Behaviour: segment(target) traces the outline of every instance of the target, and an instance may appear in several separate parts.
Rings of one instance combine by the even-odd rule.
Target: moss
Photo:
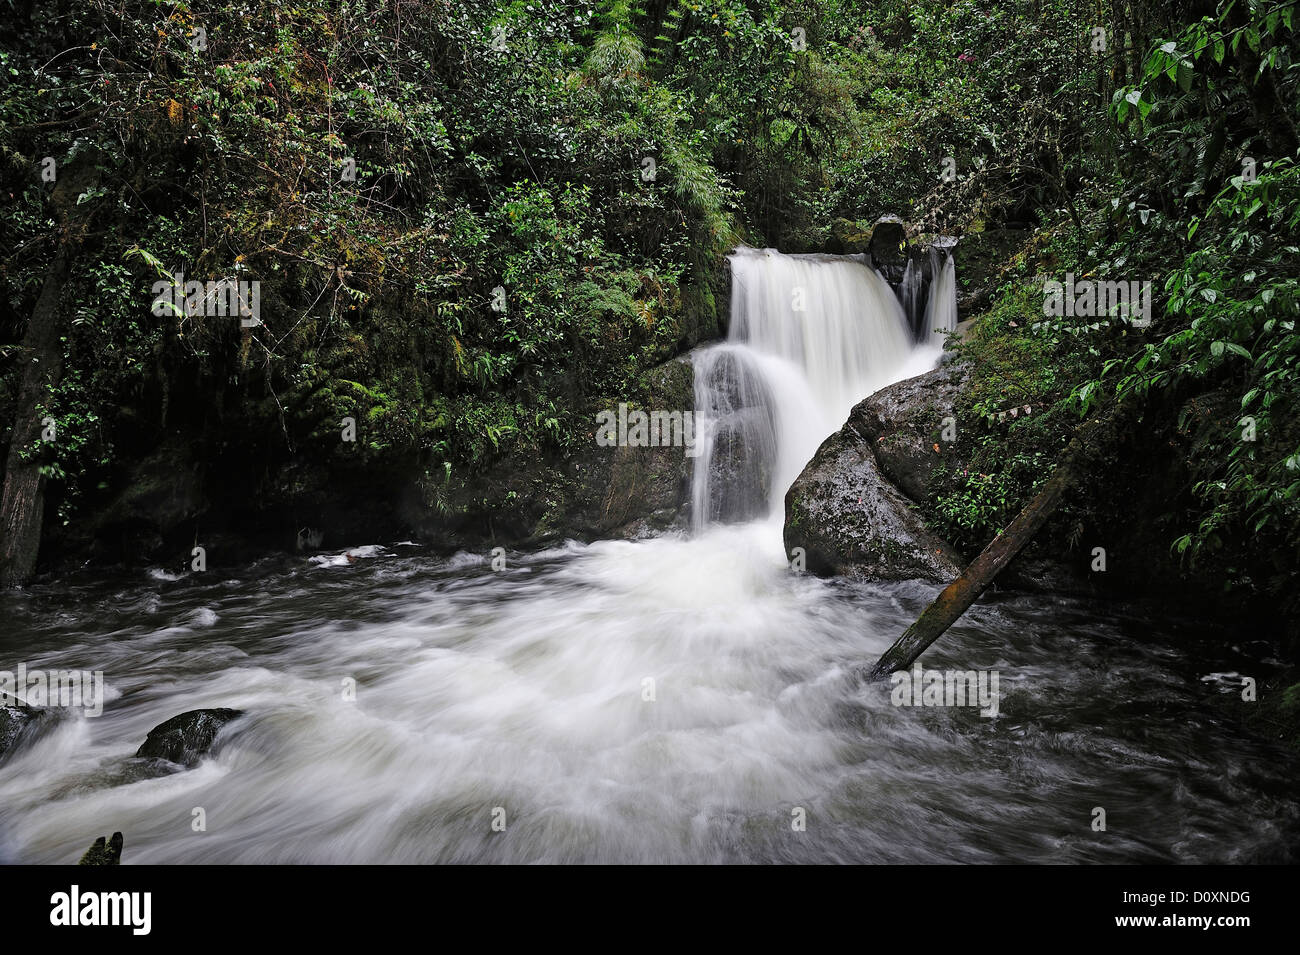
[[[719,329],[716,301],[713,291],[707,279],[686,286],[682,291],[680,320],[679,318],[680,343],[686,347],[691,347],[703,341],[718,337]]]

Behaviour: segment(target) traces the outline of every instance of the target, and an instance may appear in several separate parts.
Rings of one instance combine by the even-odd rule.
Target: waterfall
[[[942,344],[941,332],[956,330],[957,319],[955,263],[950,246],[936,243],[930,248],[931,286],[922,327],[924,331],[923,342]]]
[[[909,327],[919,342],[924,337],[923,312],[925,288],[923,270],[913,258],[909,258],[898,288],[898,296],[908,322]]]
[[[888,383],[930,368],[935,357],[932,348],[918,356],[904,311],[886,281],[859,257],[819,255],[785,255],[775,251],[741,248],[730,257],[733,281],[728,341],[695,354],[695,394],[699,449],[693,480],[694,524],[697,530],[711,523],[758,519],[779,511],[784,494],[825,438],[842,426],[855,403]]]

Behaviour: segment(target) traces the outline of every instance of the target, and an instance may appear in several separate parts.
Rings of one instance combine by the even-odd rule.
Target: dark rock
[[[52,721],[52,716],[48,710],[11,706],[0,706],[0,763],[22,746],[27,745],[41,732],[43,727]]]
[[[961,255],[957,270],[959,317],[966,317],[977,313],[988,307],[1008,268],[1025,246],[1032,234],[1031,230],[1016,228],[993,228],[966,231],[961,238]]]
[[[219,732],[226,724],[243,715],[242,711],[225,708],[191,710],[167,720],[150,731],[145,741],[135,754],[137,758],[153,758],[166,760],[189,768],[195,766],[211,749]]]
[[[804,548],[808,571],[819,574],[834,574],[869,580],[925,579],[945,582],[960,574],[961,559],[948,545],[931,534],[903,495],[884,478],[866,439],[847,426],[826,440],[786,495],[784,538],[787,554],[793,555],[796,547]]]
[[[889,386],[855,405],[844,428],[826,440],[787,494],[784,538],[788,554],[797,546],[805,550],[808,570],[821,574],[837,574],[863,579],[925,579],[944,583],[958,575],[964,563],[961,555],[927,529],[922,514],[940,465],[954,470],[964,468],[972,450],[965,435],[975,430],[957,420],[954,431],[945,436],[945,418],[955,417],[955,404],[970,375],[967,367],[950,362],[928,373]]]
[[[156,560],[165,554],[168,537],[191,524],[209,505],[201,491],[198,470],[191,449],[177,445],[164,447],[131,467],[128,478],[122,482],[122,490],[99,512],[90,525],[90,531],[99,543],[128,563]]]
[[[974,432],[973,422],[955,421],[955,405],[970,376],[968,365],[952,363],[944,365],[928,373],[891,385],[862,401],[852,410],[846,428],[869,442],[873,455],[887,479],[917,504],[926,504],[936,467],[943,464],[951,471],[966,468],[973,449],[968,435]],[[945,418],[954,417],[953,441],[945,440]]]
[[[663,529],[675,523],[688,502],[692,461],[685,446],[651,447],[601,447],[596,445],[593,432],[592,446],[577,451],[567,464],[569,500],[566,512],[549,517],[555,526],[565,526],[585,536],[638,536],[648,530]],[[641,401],[638,405],[645,410],[694,413],[694,370],[688,358],[668,362],[646,373],[640,381]]]
[[[872,228],[848,219],[838,218],[831,225],[825,246],[825,251],[832,254],[857,254],[867,252],[871,244]]]
[[[729,260],[724,256],[712,257],[702,254],[694,254],[691,259],[688,278],[681,289],[680,307],[675,315],[680,333],[674,347],[679,351],[719,337],[724,334],[729,322],[731,278]],[[673,352],[660,352],[659,358],[668,359]]]
[[[1086,574],[1091,555],[1087,552],[1077,553],[1051,539],[1047,532],[1040,531],[1038,539],[1031,541],[1008,565],[997,578],[996,585],[1013,590],[1040,592],[1058,595],[1092,595],[1097,592],[1093,580]]]
[[[866,250],[876,268],[891,282],[900,281],[909,253],[906,223],[894,216],[882,216],[872,227],[868,246]]]
[[[114,833],[107,843],[104,837],[98,837],[77,864],[87,866],[120,865],[123,843],[123,836],[120,831]]]
[[[843,429],[826,442],[786,497],[786,547],[804,546],[810,571],[869,579],[901,579],[916,577],[942,582],[956,577],[964,566],[964,558],[926,529],[924,518],[942,469],[952,476],[967,468],[974,449],[968,437],[976,431],[975,422],[956,420],[956,403],[970,376],[969,367],[953,362],[885,388],[856,405]],[[1087,581],[1063,556],[1067,550],[1041,539],[1027,546],[998,578],[998,584],[1018,589],[1065,593],[1088,592]],[[954,441],[945,440],[945,417],[955,421]]]
[[[584,540],[636,537],[684,523],[689,496],[692,461],[684,446],[653,447],[601,446],[596,441],[597,424],[593,408],[590,429],[583,443],[564,456],[537,457],[521,453],[505,457],[471,479],[451,486],[434,477],[400,504],[401,520],[419,535],[437,542],[444,550],[483,550],[497,545],[533,547],[569,538]],[[694,413],[694,370],[688,355],[654,367],[641,376],[627,394],[609,397],[602,410],[616,410],[620,402],[632,409]]]
[[[694,461],[695,467],[709,468],[708,501],[696,502],[709,522],[733,523],[757,518],[768,513],[771,484],[776,461],[776,399],[762,375],[758,374],[747,353],[728,349],[718,349],[703,356],[694,369],[697,376],[702,376],[703,392],[708,395],[708,407],[695,409],[711,420],[709,441]]]

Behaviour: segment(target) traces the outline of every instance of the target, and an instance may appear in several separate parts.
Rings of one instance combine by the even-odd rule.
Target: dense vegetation
[[[1300,433],[1295,414],[1300,387],[1296,328],[1299,267],[1296,151],[1297,75],[1292,3],[1229,4],[1165,22],[1145,46],[1140,68],[1099,102],[1097,122],[1110,130],[1111,148],[1089,151],[1076,161],[1081,184],[1064,216],[1040,215],[1041,227],[1007,271],[1001,295],[962,348],[981,369],[970,397],[971,412],[982,415],[1027,402],[1041,413],[984,430],[975,468],[937,501],[945,531],[972,546],[988,540],[1042,483],[1045,464],[1080,418],[1117,399],[1144,408],[1140,432],[1126,436],[1057,529],[1064,542],[1145,538],[1128,564],[1131,586],[1181,577],[1194,582],[1212,602],[1267,613],[1279,607],[1294,618],[1300,549]],[[1137,278],[1153,282],[1152,326],[1138,329],[1120,319],[1044,319],[1042,273],[1061,280],[1071,272],[1082,278]]]
[[[1194,2],[738,0],[307,0],[204,5],[156,0],[3,0],[0,33],[0,160],[6,227],[0,241],[0,420],[10,441],[20,402],[24,333],[62,242],[45,157],[62,177],[93,166],[95,184],[77,195],[75,261],[61,289],[61,376],[36,417],[56,422],[58,441],[21,443],[48,479],[47,532],[72,535],[133,482],[196,474],[214,502],[255,515],[329,483],[362,498],[394,474],[413,478],[428,509],[455,512],[480,476],[499,462],[555,458],[590,440],[590,409],[627,393],[640,372],[720,332],[721,256],[738,241],[796,250],[834,248],[885,212],[900,215],[916,232],[963,234],[969,303],[988,310],[962,347],[978,369],[966,411],[981,444],[971,473],[950,476],[931,517],[954,543],[976,550],[1028,499],[1081,416],[1114,399],[1148,402],[1148,441],[1193,457],[1146,519],[1163,561],[1271,600],[1291,600],[1300,539],[1300,426],[1296,424],[1297,80],[1292,2]],[[1066,274],[1152,280],[1156,297],[1151,328],[1042,329],[1042,277]],[[192,278],[260,280],[262,324],[151,310],[153,282],[179,271]],[[1126,521],[1123,483],[1096,488],[1063,519],[1080,527]],[[995,427],[985,416],[1027,402],[1042,413]],[[358,441],[339,440],[345,417],[357,421]]]

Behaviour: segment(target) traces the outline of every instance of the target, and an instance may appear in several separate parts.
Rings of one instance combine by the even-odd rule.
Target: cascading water
[[[780,376],[781,369],[743,345],[725,344],[708,348],[695,357],[695,394],[698,437],[701,447],[693,475],[693,520],[696,531],[716,522],[730,523],[745,520],[765,513],[777,459],[777,435],[782,406],[771,385],[771,379]]]
[[[926,370],[938,356],[934,349],[914,349],[906,315],[886,282],[859,257],[819,255],[791,256],[771,250],[739,249],[731,258],[733,282],[728,341],[696,354],[696,418],[702,445],[693,480],[694,522],[697,531],[711,523],[759,518],[777,511],[784,494],[820,443],[846,420],[853,404],[890,382]]]
[[[1294,760],[1205,705],[1205,687],[1167,617],[1141,618],[1063,599],[1024,597],[971,607],[957,631],[926,653],[927,667],[999,669],[1009,691],[1002,716],[988,721],[963,708],[916,709],[891,705],[889,689],[850,678],[855,668],[881,654],[934,596],[919,583],[851,584],[791,573],[781,540],[781,491],[861,396],[934,363],[937,348],[915,344],[887,285],[862,260],[737,252],[730,341],[697,354],[697,391],[711,466],[697,472],[697,517],[716,521],[695,535],[566,545],[547,552],[439,557],[417,546],[362,547],[328,558],[276,558],[210,575],[150,571],[56,580],[0,599],[0,669],[103,670],[108,700],[99,718],[57,713],[30,744],[0,758],[0,862],[73,863],[96,837],[122,830],[125,863],[394,862],[1288,862],[1300,857]],[[132,755],[153,725],[195,707],[236,707],[247,714],[197,768],[161,774]],[[1123,825],[1090,840],[1087,811],[1099,798],[1123,808]],[[1218,672],[1244,664],[1217,639]],[[206,810],[207,831],[192,829],[195,807]]]
[[[910,328],[918,341],[922,340],[924,331],[922,326],[925,288],[923,271],[916,261],[909,257],[898,290],[898,296]]]
[[[930,247],[931,284],[922,327],[925,331],[921,342],[942,344],[944,332],[954,331],[957,323],[956,284],[955,262],[949,245],[937,243]]]

